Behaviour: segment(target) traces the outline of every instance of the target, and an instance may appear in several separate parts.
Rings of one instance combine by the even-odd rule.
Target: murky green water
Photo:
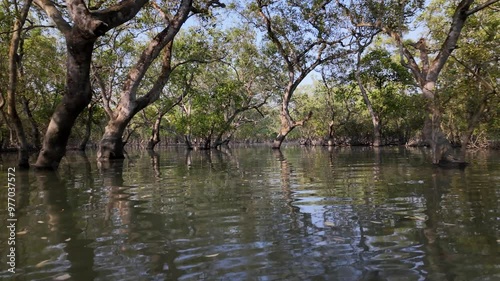
[[[171,148],[156,155],[149,155],[145,152],[130,152],[129,159],[100,168],[96,163],[94,154],[88,152],[88,159],[76,154],[67,157],[57,174],[16,171],[17,191],[16,280],[355,280],[500,280],[500,152],[470,154],[471,166],[464,171],[436,169],[428,163],[424,150],[353,148],[336,149],[287,147],[280,153],[265,146],[206,152]],[[7,168],[12,162],[3,154],[0,178],[3,187],[0,193],[0,225],[7,225]],[[0,278],[8,279],[12,277],[7,271],[8,229],[2,226],[0,233]]]

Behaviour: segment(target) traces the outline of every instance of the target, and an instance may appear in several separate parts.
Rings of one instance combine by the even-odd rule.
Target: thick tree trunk
[[[426,40],[422,38],[412,46],[418,50],[420,54],[420,67],[414,56],[404,45],[400,35],[393,31],[387,30],[389,35],[395,39],[400,49],[402,64],[409,68],[423,92],[423,96],[428,100],[427,115],[424,127],[424,136],[431,147],[432,151],[432,160],[433,164],[441,164],[449,166],[465,167],[466,163],[452,157],[451,152],[451,144],[441,130],[441,113],[437,102],[435,90],[435,85],[440,73],[451,54],[453,50],[457,47],[457,43],[467,18],[475,13],[492,5],[498,1],[487,1],[472,8],[473,0],[462,0],[457,5],[454,12],[446,39],[442,44],[438,53],[431,62],[429,58],[429,53],[431,49],[427,47]]]
[[[431,149],[432,161],[433,164],[443,164],[449,162],[456,162],[456,159],[453,158],[451,154],[451,144],[442,131],[441,126],[441,112],[439,106],[436,102],[434,98],[428,98],[428,103],[429,103],[427,107],[428,115],[425,121],[423,133],[426,141],[430,146]],[[423,88],[424,96],[429,97],[431,96],[426,92],[428,88]]]
[[[40,169],[56,169],[65,153],[67,142],[76,119],[85,108],[90,103],[92,94],[89,76],[90,70],[91,58],[95,39],[82,39],[75,29],[67,38],[67,48],[68,52],[66,85],[65,94],[61,103],[58,105],[53,114],[45,135],[40,153],[35,166]]]
[[[105,132],[100,142],[97,154],[97,159],[100,161],[115,159],[125,159],[124,150],[124,142],[122,137],[130,119],[115,119],[109,121],[105,129]]]

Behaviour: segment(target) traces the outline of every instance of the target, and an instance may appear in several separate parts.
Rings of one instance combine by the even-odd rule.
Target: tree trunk
[[[428,100],[427,115],[424,127],[424,137],[431,147],[433,164],[441,164],[451,166],[463,167],[467,164],[452,157],[451,152],[451,144],[442,131],[440,126],[441,120],[441,114],[437,100],[437,95],[434,91],[436,82],[442,69],[445,65],[453,50],[457,47],[457,43],[467,18],[475,13],[492,5],[498,1],[487,1],[472,8],[473,0],[462,0],[456,6],[445,41],[442,43],[438,53],[431,61],[429,55],[431,49],[427,47],[426,40],[422,38],[412,46],[418,50],[420,54],[420,67],[414,56],[404,45],[399,33],[387,29],[388,34],[395,39],[400,50],[402,64],[410,69],[416,81],[422,90],[424,97]]]
[[[152,134],[147,144],[146,149],[149,150],[154,150],[155,146],[160,142],[160,129],[161,121],[164,115],[160,112],[158,116],[155,121],[152,132]]]
[[[441,112],[439,106],[434,98],[429,98],[431,95],[425,92],[430,88],[423,87],[424,94],[428,99],[428,104],[427,109],[428,111],[428,115],[425,121],[423,133],[426,141],[431,147],[432,163],[435,164],[443,164],[446,162],[456,162],[456,159],[453,158],[451,154],[451,144],[442,131],[441,126]],[[432,97],[435,95],[432,93]]]
[[[359,66],[361,58],[361,54],[362,53],[358,52],[358,61],[357,68],[355,72],[356,79],[365,104],[366,105],[371,117],[373,126],[373,134],[374,132],[373,140],[373,147],[377,147],[381,146],[381,130],[380,121],[378,113],[374,110],[365,87],[364,86],[361,79],[360,74]]]
[[[111,116],[111,119],[106,127],[98,149],[98,160],[115,159],[124,157],[123,150],[122,133],[128,124],[136,114],[157,100],[169,78],[172,71],[172,60],[173,42],[174,38],[179,31],[181,27],[187,19],[192,7],[192,1],[188,0],[181,1],[176,15],[171,19],[166,18],[170,23],[151,40],[141,54],[135,65],[129,70],[129,74],[123,85],[124,85],[118,105],[115,111],[117,112],[115,117]],[[145,95],[137,98],[137,92],[147,71],[154,61],[160,54],[163,49],[165,52],[161,67],[161,71],[154,82],[153,85]]]
[[[330,146],[334,146],[334,122],[335,121],[331,120],[328,125],[328,134],[327,145]]]
[[[381,128],[380,121],[377,114],[376,113],[373,117],[372,115],[372,121],[374,129],[374,133],[373,144],[374,147],[378,147],[382,145],[381,136]]]
[[[130,119],[115,119],[109,121],[105,129],[105,132],[100,142],[99,147],[97,154],[97,158],[99,161],[115,159],[125,159],[124,150],[124,142],[122,137]]]
[[[84,39],[78,34],[76,30],[72,30],[72,34],[67,37],[67,72],[65,93],[62,102],[58,105],[53,114],[45,135],[42,147],[35,166],[40,169],[56,169],[65,153],[67,142],[76,119],[85,108],[90,103],[92,94],[89,76],[90,70],[91,58],[95,39]]]
[[[91,135],[92,122],[92,118],[94,105],[93,104],[88,107],[88,113],[86,122],[85,127],[85,133],[78,147],[78,150],[81,151],[85,151],[86,149],[86,147]]]
[[[22,97],[22,101],[25,114],[27,115],[31,125],[31,132],[33,139],[33,144],[36,150],[40,150],[41,149],[40,136],[40,132],[38,126],[38,125],[32,114],[32,112],[30,108],[29,107],[29,101],[24,97]]]
[[[191,137],[189,135],[185,135],[184,138],[186,146],[188,150],[193,150],[193,146],[192,144]]]
[[[32,1],[28,0],[23,9],[19,19],[15,19],[12,35],[9,47],[9,67],[9,82],[7,88],[7,97],[6,101],[7,105],[7,116],[12,126],[15,131],[18,142],[18,151],[19,155],[18,162],[18,166],[25,169],[29,168],[29,147],[21,120],[18,115],[16,108],[17,81],[18,77],[18,73],[19,55],[17,54],[19,45],[22,39],[21,36],[23,26],[28,14]]]
[[[200,148],[200,149],[205,150],[210,150],[211,146],[211,136],[207,136],[209,137],[205,137],[203,141],[203,145]]]
[[[272,146],[273,149],[280,149],[282,144],[285,139],[287,135],[292,129],[290,129],[286,127],[284,128],[282,127],[279,134],[277,136],[274,140]]]
[[[275,149],[280,149],[281,146],[286,137],[295,127],[296,126],[293,121],[289,113],[288,106],[289,104],[288,99],[284,99],[281,110],[280,117],[281,126],[280,127],[280,131],[276,137],[273,142],[272,148]],[[289,96],[291,95],[289,94],[285,94],[284,97]]]

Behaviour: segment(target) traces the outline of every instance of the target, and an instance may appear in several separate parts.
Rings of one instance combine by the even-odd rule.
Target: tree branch
[[[500,0],[490,0],[476,7],[475,8],[468,11],[466,13],[468,16],[473,14],[499,1]]]
[[[48,16],[52,19],[56,26],[63,34],[65,37],[71,31],[71,27],[67,21],[65,20],[60,12],[51,1],[47,0],[34,0],[35,5],[36,5],[41,9],[45,11]]]
[[[257,2],[259,7],[259,14],[263,19],[265,23],[266,27],[267,33],[272,41],[276,46],[278,49],[278,51],[285,61],[287,65],[289,70],[293,71],[294,67],[292,62],[290,60],[289,55],[288,55],[279,39],[277,37],[272,27],[272,24],[270,18],[263,12],[263,8],[267,6],[262,4],[262,1],[258,0]]]

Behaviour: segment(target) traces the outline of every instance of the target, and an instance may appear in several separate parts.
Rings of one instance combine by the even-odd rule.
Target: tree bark
[[[18,142],[18,166],[25,169],[29,168],[29,147],[22,122],[17,112],[16,105],[17,86],[19,57],[18,52],[19,45],[22,39],[21,37],[22,29],[26,20],[32,1],[33,0],[28,0],[23,8],[20,17],[15,19],[13,26],[13,30],[9,48],[8,69],[9,67],[9,82],[7,88],[7,96],[6,100],[7,106],[7,116],[16,134]]]
[[[441,111],[438,105],[434,99],[428,101],[427,111],[429,112],[425,120],[423,132],[424,137],[426,141],[429,145],[431,149],[432,161],[433,164],[439,164],[447,161],[451,162],[455,161],[451,154],[451,144],[442,131],[441,126]]]
[[[99,145],[99,148],[97,154],[97,160],[114,159],[125,159],[124,150],[124,145],[125,143],[122,138],[130,119],[116,119],[114,120],[110,120],[107,125],[104,133]]]
[[[161,121],[164,115],[165,114],[160,113],[157,117],[153,126],[152,134],[147,144],[146,149],[149,150],[154,150],[155,146],[160,142],[160,129]]]
[[[193,150],[193,148],[194,148],[192,143],[191,138],[189,135],[185,135],[184,137],[185,145],[186,143],[186,148],[189,150]]]
[[[273,149],[280,149],[282,144],[286,137],[295,127],[288,112],[288,102],[286,105],[284,104],[281,110],[280,117],[280,130],[278,134],[274,140],[272,146]]]
[[[53,114],[45,135],[41,150],[36,163],[36,167],[40,169],[56,169],[63,156],[65,155],[67,142],[76,119],[90,102],[92,95],[90,81],[90,69],[91,59],[95,38],[89,39],[82,38],[74,29],[71,36],[66,37],[68,54],[67,63],[67,71],[65,95]]]
[[[124,157],[122,138],[123,130],[137,113],[157,100],[169,78],[173,68],[171,64],[174,38],[186,20],[192,8],[192,0],[182,0],[176,15],[171,19],[166,19],[170,23],[150,41],[142,53],[135,65],[132,67],[124,84],[119,103],[115,113],[110,119],[100,142],[97,155],[99,161],[105,161],[109,159],[120,158]],[[137,91],[147,71],[162,50],[166,50],[163,59],[161,72],[158,76],[151,89],[143,96],[137,99]]]
[[[147,0],[123,1],[105,9],[91,12],[82,0],[66,0],[69,16],[74,26],[70,25],[54,3],[48,0],[34,0],[37,6],[44,10],[63,34],[66,40],[67,56],[66,65],[67,69],[65,91],[62,101],[56,108],[52,116],[43,141],[41,150],[35,165],[38,169],[56,169],[65,153],[67,142],[76,119],[79,115],[90,102],[92,95],[90,81],[90,72],[91,58],[95,41],[106,32],[132,19],[147,2]]]
[[[328,133],[327,146],[334,146],[334,122],[335,121],[331,120],[328,125]]]

